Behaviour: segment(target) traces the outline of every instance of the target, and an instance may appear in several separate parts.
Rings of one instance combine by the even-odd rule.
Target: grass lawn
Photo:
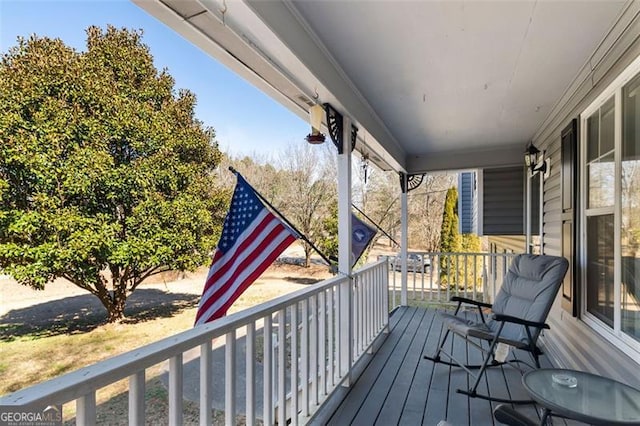
[[[170,317],[162,317],[129,324],[106,324],[84,333],[62,334],[46,337],[36,337],[25,335],[10,342],[0,342],[0,373],[2,377],[0,384],[0,394],[6,394],[80,368],[188,329],[193,325],[196,309],[192,307]],[[97,392],[98,418],[100,424],[127,424],[127,384],[126,380],[114,384]],[[150,420],[168,412],[167,393],[157,376],[162,372],[159,365],[147,370],[147,400]],[[64,409],[64,416],[67,420],[75,416],[75,404],[65,404]],[[191,413],[197,421],[198,408],[185,405],[186,421]]]
[[[50,327],[14,323],[8,324],[4,320],[8,314],[0,318],[0,396],[49,379],[192,328],[203,280],[197,280],[192,291],[193,297],[181,297],[177,303],[155,304],[152,309],[143,306],[127,316],[127,320],[120,324],[101,324],[99,315],[82,320],[75,314],[63,322],[55,322],[52,317]],[[325,269],[310,270],[303,268],[294,271],[290,267],[285,270],[276,268],[256,281],[234,305],[229,312],[237,311],[303,287],[312,282],[321,280],[329,276]],[[98,424],[127,424],[127,379],[97,391]],[[163,366],[158,365],[146,370],[147,424],[165,424],[168,413],[167,391],[158,378]],[[185,424],[198,423],[198,406],[185,400]],[[64,405],[64,420],[72,420],[75,415],[75,403]],[[215,413],[216,425],[224,420],[221,413]],[[301,280],[305,276],[310,277],[311,281]]]

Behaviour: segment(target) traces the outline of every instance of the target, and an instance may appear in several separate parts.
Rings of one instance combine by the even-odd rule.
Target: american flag
[[[269,266],[295,239],[299,236],[265,207],[252,188],[239,173],[236,173],[238,181],[232,197],[230,209],[225,219],[222,232],[207,278],[196,316],[195,326],[203,324],[224,316],[231,305]]]

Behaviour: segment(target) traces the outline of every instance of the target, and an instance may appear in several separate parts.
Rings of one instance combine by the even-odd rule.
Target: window
[[[640,76],[637,76],[624,87],[622,92],[623,102],[623,112],[622,121],[623,131],[621,161],[621,181],[620,185],[621,197],[620,207],[621,239],[621,326],[622,332],[640,342]]]
[[[581,115],[581,199],[582,254],[584,298],[582,308],[584,320],[626,352],[637,355],[640,350],[640,57]]]

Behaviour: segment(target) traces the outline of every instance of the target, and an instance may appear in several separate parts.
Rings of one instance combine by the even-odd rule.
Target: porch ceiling
[[[331,0],[255,1],[228,0],[224,3],[213,0],[133,0],[138,4],[261,88],[300,116],[305,118],[311,97],[317,92],[321,102],[330,102],[341,112],[351,117],[359,128],[359,148],[376,156],[380,165],[412,173],[439,169],[466,168],[519,163],[524,146],[532,138],[575,77],[585,65],[626,5],[625,0],[581,1],[363,1]]]

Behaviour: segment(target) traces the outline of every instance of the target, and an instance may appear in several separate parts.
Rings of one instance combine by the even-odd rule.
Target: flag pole
[[[275,213],[295,232],[299,235],[302,240],[304,241],[319,254],[324,261],[330,266],[335,264],[315,246],[306,236],[302,233],[281,213],[248,182],[245,180],[246,183],[261,200]],[[241,174],[233,167],[229,165],[229,171],[237,175]]]
[[[400,245],[383,229],[375,222],[370,218],[361,210],[353,204],[352,203],[352,207],[355,209],[361,214],[370,222],[380,231],[386,236],[394,243],[398,246]]]

